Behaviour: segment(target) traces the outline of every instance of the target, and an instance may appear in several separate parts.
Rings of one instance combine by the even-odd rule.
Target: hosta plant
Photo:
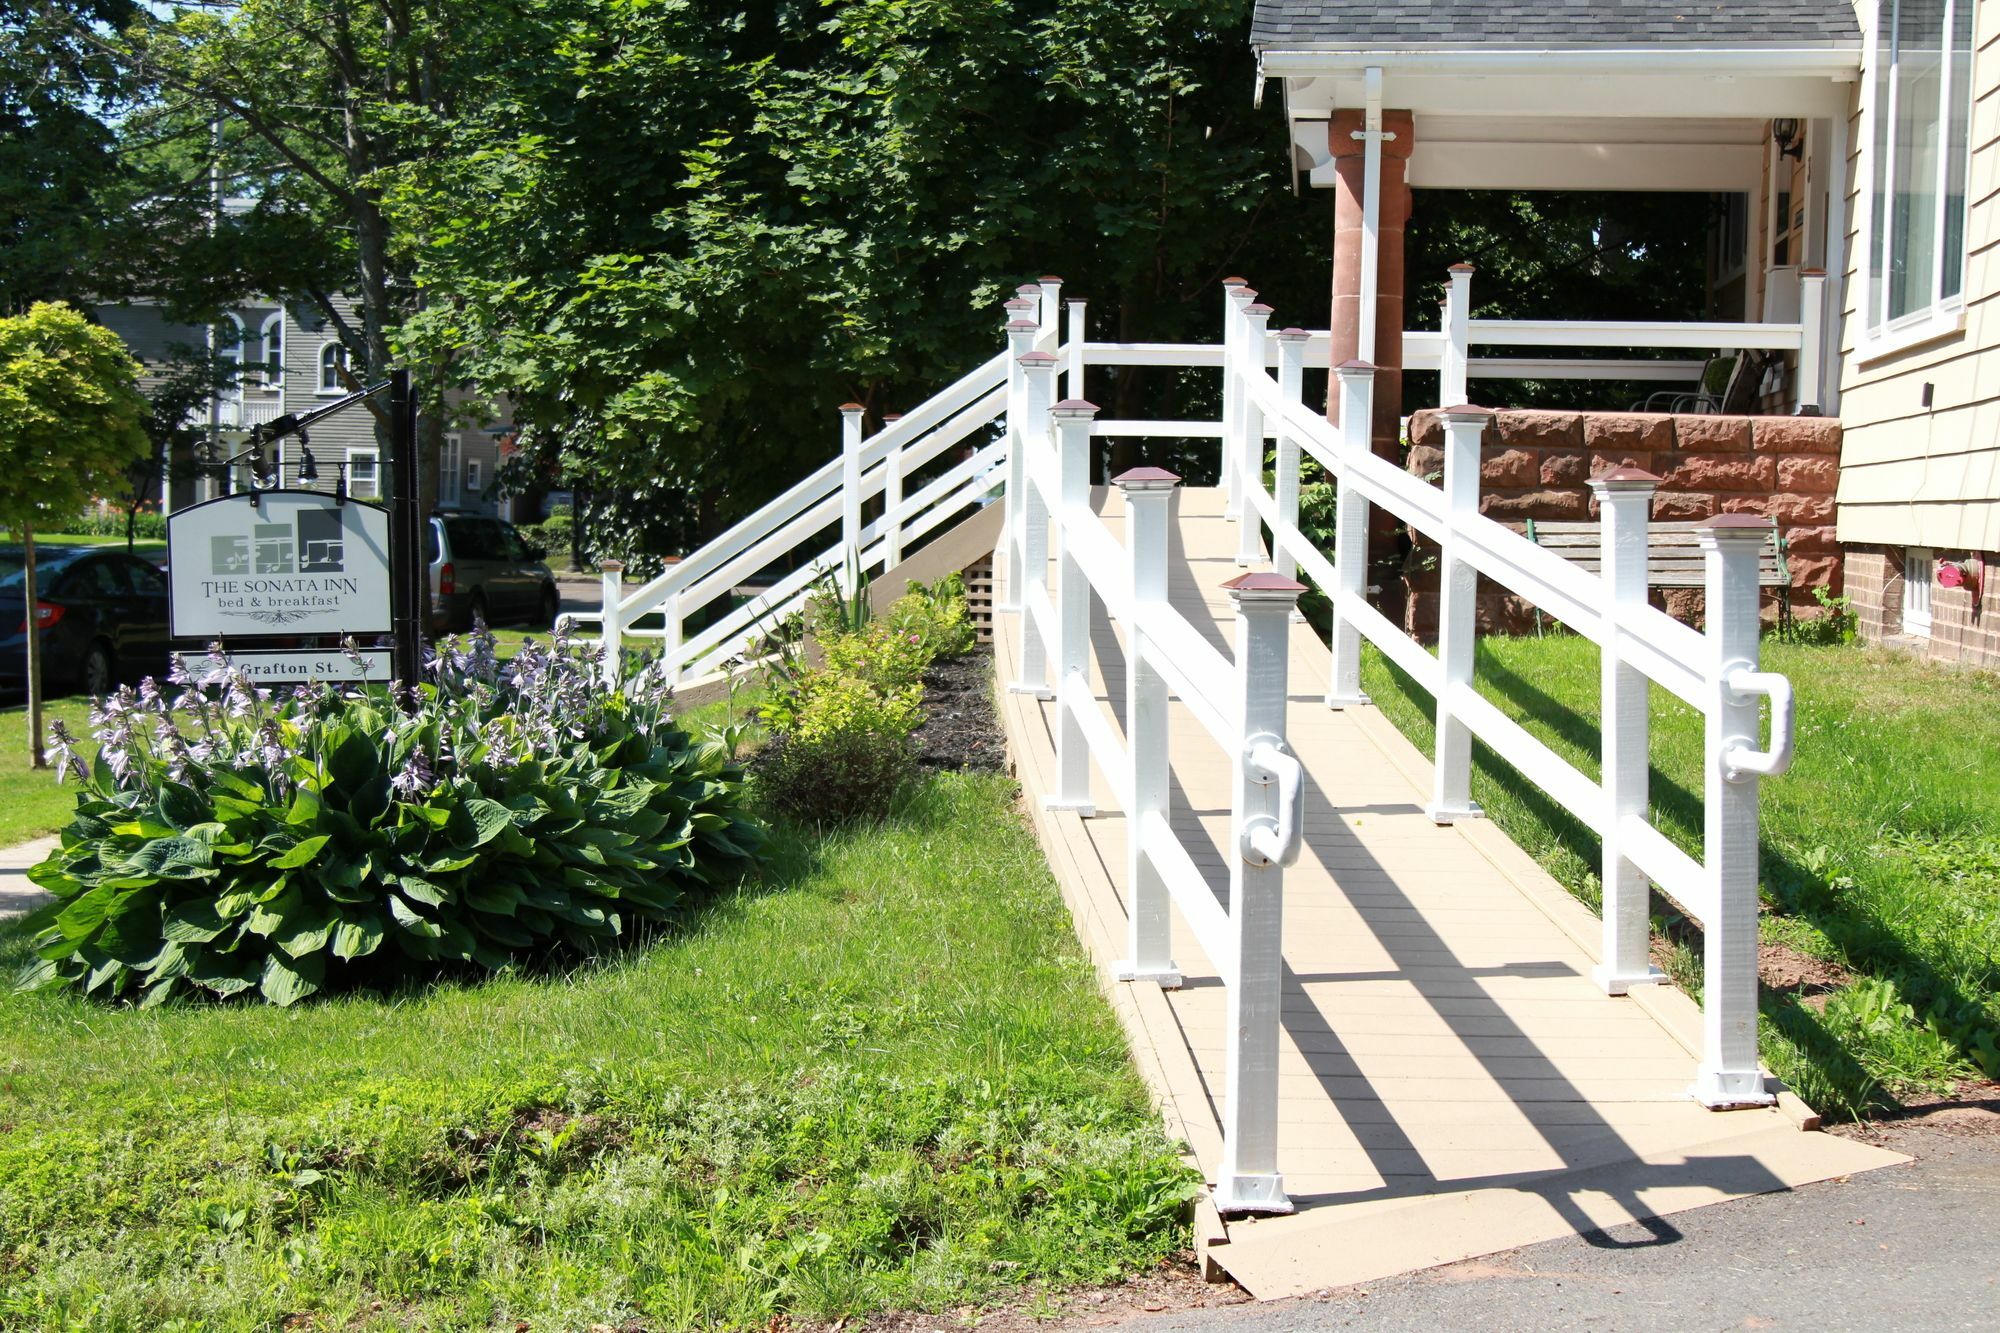
[[[301,686],[272,697],[217,653],[201,677],[124,689],[96,705],[91,719],[100,750],[86,768],[67,734],[57,734],[59,760],[84,789],[60,847],[29,876],[57,899],[31,919],[39,961],[21,980],[25,987],[65,985],[153,1004],[178,994],[247,995],[285,1006],[319,991],[459,971],[493,970],[552,951],[594,952],[669,914],[688,893],[738,877],[757,854],[762,832],[740,807],[741,775],[722,744],[695,741],[672,721],[669,688],[649,670],[618,688],[598,684],[595,651],[564,639],[526,645],[503,666],[485,634],[439,645],[421,686]]]

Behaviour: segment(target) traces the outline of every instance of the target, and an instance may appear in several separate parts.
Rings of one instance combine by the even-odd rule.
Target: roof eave
[[[1859,38],[1815,43],[1758,44],[1660,43],[1621,47],[1597,46],[1506,46],[1491,44],[1406,44],[1357,47],[1350,44],[1274,43],[1257,51],[1261,77],[1311,77],[1376,67],[1388,72],[1455,73],[1469,76],[1518,73],[1613,74],[1641,73],[1731,75],[1758,74],[1817,77],[1846,81],[1859,76],[1862,51]]]

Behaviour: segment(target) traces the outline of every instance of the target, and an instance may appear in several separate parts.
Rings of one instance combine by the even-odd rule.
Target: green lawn
[[[1904,1095],[1943,1092],[1981,1071],[2000,1077],[2000,938],[2000,677],[1930,666],[1889,651],[1854,647],[1803,647],[1766,642],[1764,664],[1791,677],[1798,691],[1797,758],[1791,773],[1762,783],[1764,942],[1844,969],[1829,995],[1806,988],[1765,995],[1763,1047],[1768,1064],[1824,1112],[1858,1114]],[[1558,633],[1544,638],[1488,638],[1479,644],[1477,674],[1481,693],[1592,778],[1598,776],[1598,655],[1590,641]],[[1480,746],[1472,790],[1491,818],[1583,900],[1598,905],[1598,841]],[[1700,854],[1702,725],[1695,711],[1656,687],[1653,698],[1653,818],[1684,849]],[[1407,736],[1430,752],[1431,697],[1372,651],[1364,668],[1365,689]],[[1693,954],[1681,943],[1669,961],[1677,980],[1699,990]],[[1668,914],[1659,924],[1680,939],[1685,925]]]
[[[125,550],[125,542],[122,536],[38,532],[35,536],[37,546],[91,546]],[[133,544],[133,554],[146,560],[161,561],[165,559],[167,550],[166,541],[140,539]],[[7,540],[18,543],[18,537],[9,532]]]
[[[768,879],[706,906],[679,933],[575,971],[290,1009],[172,1006],[144,1013],[53,995],[0,996],[0,1323],[8,1329],[376,1329],[774,1326],[774,1318],[955,1305],[1026,1285],[1095,1281],[1155,1262],[1187,1242],[1181,1211],[1191,1183],[1162,1132],[1005,779],[934,777],[890,825],[820,836],[780,829]],[[26,959],[20,939],[0,933],[0,966]]]
[[[66,823],[74,802],[74,786],[58,786],[51,770],[38,771],[28,768],[29,743],[25,707],[0,709],[0,848],[55,832]],[[49,701],[44,708],[45,720],[61,720],[76,736],[88,740],[87,701],[79,697]]]

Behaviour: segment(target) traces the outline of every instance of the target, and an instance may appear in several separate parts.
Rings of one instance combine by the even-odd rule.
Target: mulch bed
[[[914,733],[920,767],[930,771],[1006,772],[1005,746],[993,700],[993,659],[990,651],[980,650],[963,656],[934,662],[924,675],[924,722]]]

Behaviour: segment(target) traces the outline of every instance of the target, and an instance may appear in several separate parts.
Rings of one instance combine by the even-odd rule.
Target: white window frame
[[[266,392],[281,393],[283,386],[284,313],[280,311],[269,316],[261,323],[259,333],[262,367],[257,381]],[[272,337],[275,330],[278,341],[278,353],[275,363],[272,355]]]
[[[360,447],[348,447],[345,451],[347,470],[348,493],[352,498],[372,500],[382,498],[380,449],[375,446]],[[357,483],[358,475],[355,464],[366,461],[370,466],[367,488],[363,489]]]
[[[338,381],[337,373],[330,388],[327,383],[329,366],[329,352],[334,357],[332,365],[347,365],[348,358],[345,346],[338,339],[322,342],[316,360],[316,396],[337,397],[348,391]]]
[[[217,355],[219,359],[233,362],[237,369],[230,375],[228,384],[216,391],[219,402],[236,405],[234,412],[225,409],[220,415],[226,424],[244,425],[241,407],[246,380],[243,368],[246,331],[243,320],[234,312],[224,312],[224,318],[229,326],[233,326],[235,336],[232,342],[223,345],[225,337],[218,328]],[[235,418],[233,423],[228,420],[233,414]]]
[[[477,500],[483,489],[483,460],[477,456],[464,459],[463,465],[464,473],[463,488],[466,493]]]
[[[462,437],[454,432],[444,435],[439,457],[438,502],[442,505],[457,505],[461,503],[463,488],[462,459]]]
[[[1962,179],[1964,216],[1959,229],[1960,291],[1949,298],[1941,295],[1947,192],[1952,154],[1939,151],[1934,186],[1937,199],[1931,273],[1931,304],[1891,320],[1887,316],[1890,293],[1886,260],[1894,240],[1890,219],[1877,216],[1878,208],[1889,203],[1896,165],[1893,138],[1887,145],[1887,161],[1878,164],[1876,146],[1879,118],[1892,115],[1900,80],[1891,78],[1887,107],[1874,92],[1884,54],[1879,37],[1884,6],[1894,6],[1899,0],[1874,0],[1865,10],[1862,115],[1856,184],[1860,227],[1854,269],[1858,281],[1857,305],[1861,315],[1855,353],[1858,362],[1872,360],[1964,331],[1966,319],[1965,290],[1971,279],[1969,222],[1972,185],[1970,175],[1973,99],[1978,80],[1971,78],[1972,89],[1957,88],[1950,44],[1959,5],[1975,5],[1977,0],[1941,0],[1945,4],[1939,98],[1940,134],[1944,132],[1952,99],[1963,95],[1968,103]],[[1886,264],[1879,280],[1874,267],[1879,232]],[[1977,25],[1971,37],[1973,60],[1977,60]],[[1876,190],[1877,167],[1886,186]]]
[[[1927,639],[1931,636],[1933,624],[1932,601],[1936,565],[1934,552],[1931,548],[1905,547],[1903,559],[1903,585],[1901,619],[1903,634]]]

